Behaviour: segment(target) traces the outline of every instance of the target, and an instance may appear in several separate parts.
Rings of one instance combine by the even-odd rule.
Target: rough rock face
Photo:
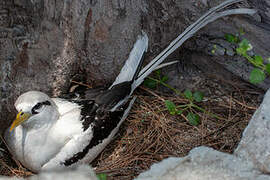
[[[185,179],[194,180],[203,180],[207,179],[212,180],[232,180],[230,179],[237,180],[245,179],[252,180],[265,180],[270,179],[270,164],[269,166],[270,158],[269,156],[270,152],[269,134],[270,130],[270,117],[269,113],[270,105],[270,90],[268,90],[261,105],[252,118],[248,126],[244,131],[242,139],[233,155],[230,154],[219,152],[207,147],[201,147],[195,148],[190,152],[188,156],[181,158],[174,157],[166,159],[159,163],[152,165],[151,169],[139,175],[136,180],[151,180],[164,179],[181,180]]]
[[[150,170],[140,174],[136,180],[160,180],[164,179],[177,180],[238,180],[244,180],[242,179],[251,180],[255,180],[270,179],[270,177],[261,173],[253,168],[252,164],[248,163],[245,161],[232,155],[216,151],[211,148],[203,147],[198,147],[191,150],[188,156],[181,158],[174,158],[172,157],[164,160],[157,164],[152,165]]]
[[[265,96],[263,102],[259,108],[254,114],[249,124],[243,133],[243,136],[237,148],[234,153],[237,156],[247,160],[253,163],[256,169],[260,170],[262,173],[270,175],[270,142],[269,140],[270,134],[270,91],[269,89]]]
[[[92,1],[80,0],[75,1],[67,0],[52,1],[46,0],[13,0],[1,0],[0,5],[0,96],[1,100],[0,109],[0,133],[7,127],[9,123],[15,116],[14,102],[18,95],[29,90],[40,90],[49,94],[55,96],[67,91],[71,77],[78,73],[83,74],[87,84],[95,86],[110,84],[119,72],[138,34],[143,29],[148,34],[150,41],[148,60],[155,56],[189,25],[202,15],[209,8],[219,4],[222,0],[209,1],[205,0],[197,1],[181,0],[177,1],[171,0],[164,1],[158,0],[153,1],[139,0],[135,1],[129,0],[119,0],[115,1],[109,0]],[[256,21],[252,18],[246,16],[226,18],[213,23],[205,28],[194,38],[184,45],[182,53],[196,55],[210,61],[218,59],[218,63],[225,64],[227,68],[237,75],[242,76],[247,79],[246,73],[242,71],[243,63],[234,63],[237,58],[229,56],[233,64],[227,65],[228,58],[227,54],[214,56],[208,50],[221,39],[218,43],[220,47],[225,47],[224,33],[236,33],[241,26],[245,26],[246,34],[255,48],[256,52],[268,58],[269,42],[269,29],[270,6],[268,0],[256,0],[240,4],[239,6],[259,8],[259,17]],[[192,56],[187,56],[189,60],[200,67],[200,59]],[[215,66],[207,66],[202,70],[210,72]],[[266,89],[270,83],[267,81],[259,86]],[[179,53],[171,56],[179,58]],[[219,70],[220,75],[225,73]]]

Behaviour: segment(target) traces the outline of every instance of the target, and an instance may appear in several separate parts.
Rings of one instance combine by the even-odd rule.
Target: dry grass
[[[27,177],[31,175],[33,175],[34,174],[22,166],[19,162],[17,162],[11,158],[11,155],[7,153],[5,153],[5,156],[0,159],[0,175],[9,176],[23,177]]]
[[[208,111],[221,117],[219,120],[201,112],[197,112],[201,119],[201,124],[196,127],[189,124],[185,117],[177,115],[173,116],[168,113],[164,104],[165,99],[173,102],[178,105],[186,103],[186,100],[176,97],[160,95],[156,92],[150,91],[150,95],[139,95],[137,101],[116,140],[112,142],[109,148],[105,149],[95,162],[96,173],[106,173],[110,179],[132,179],[142,172],[148,169],[152,164],[170,156],[175,156],[182,157],[188,154],[191,149],[198,146],[208,146],[221,151],[231,153],[237,146],[241,138],[241,134],[247,125],[258,104],[256,93],[247,89],[243,90],[232,90],[229,95],[224,92],[218,95],[212,93],[212,96],[207,98],[208,100],[198,104]]]
[[[240,141],[241,135],[252,115],[258,105],[258,93],[251,89],[246,88],[242,89],[232,88],[228,91],[223,89],[212,88],[210,96],[206,97],[204,102],[197,104],[209,111],[221,117],[219,120],[201,112],[196,112],[200,115],[201,122],[199,126],[194,126],[190,125],[184,116],[173,116],[168,113],[164,104],[164,100],[170,100],[179,105],[187,102],[184,99],[170,95],[166,96],[154,91],[143,88],[141,89],[135,104],[128,118],[122,126],[116,138],[100,155],[93,163],[97,173],[106,173],[109,179],[131,179],[135,177],[140,173],[148,169],[152,164],[170,156],[176,156],[181,157],[187,155],[190,150],[195,147],[205,145],[224,152],[232,153]],[[2,175],[28,176],[32,174],[20,166],[18,167],[8,156],[0,160],[0,169]]]

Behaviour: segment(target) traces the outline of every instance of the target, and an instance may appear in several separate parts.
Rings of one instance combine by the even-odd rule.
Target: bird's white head
[[[52,123],[58,119],[59,115],[59,113],[55,104],[49,96],[44,93],[37,91],[29,91],[19,96],[15,103],[15,107],[18,112],[16,118],[12,124],[10,128],[10,132],[11,131],[16,127],[20,125],[24,126],[26,128],[40,127],[44,125]]]

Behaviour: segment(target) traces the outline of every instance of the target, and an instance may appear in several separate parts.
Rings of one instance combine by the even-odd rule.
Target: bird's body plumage
[[[241,0],[229,0],[224,2],[220,5],[212,9],[190,26],[180,35],[163,51],[147,65],[141,70],[142,63],[144,54],[147,50],[148,44],[148,36],[144,33],[139,36],[131,52],[129,57],[118,76],[110,88],[100,93],[92,99],[67,100],[58,98],[50,98],[45,94],[38,91],[32,91],[22,94],[15,103],[18,114],[10,129],[6,131],[5,138],[12,154],[25,166],[34,172],[38,172],[44,170],[67,167],[71,167],[78,164],[91,162],[105,147],[112,139],[118,131],[119,127],[126,117],[135,99],[135,97],[127,103],[134,90],[142,83],[144,79],[162,63],[166,57],[185,42],[189,38],[200,29],[217,18],[232,14],[253,14],[254,11],[247,9],[240,9],[219,11],[228,6]]]
[[[99,118],[95,120],[91,115],[87,113],[90,107],[93,106],[93,101],[76,101],[74,102],[57,98],[51,98],[52,104],[50,108],[57,110],[57,116],[46,116],[51,118],[50,120],[42,119],[47,123],[35,125],[35,128],[22,125],[15,128],[13,132],[6,131],[5,137],[11,151],[19,161],[35,173],[41,170],[41,169],[46,170],[63,166],[71,166],[81,163],[92,161],[98,154],[110,141],[117,131],[122,121],[123,115],[126,116],[130,108],[126,108],[126,111],[106,112],[110,113],[110,117]],[[26,95],[41,94],[40,92],[34,91],[29,91]],[[87,109],[82,109],[88,105],[84,104],[90,104]],[[133,100],[130,105],[135,101]],[[88,121],[89,117],[91,121]]]

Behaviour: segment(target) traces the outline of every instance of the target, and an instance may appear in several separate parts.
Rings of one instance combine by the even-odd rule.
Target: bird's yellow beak
[[[28,120],[31,115],[30,113],[25,113],[21,111],[17,114],[17,115],[15,120],[13,122],[10,128],[10,132],[12,132],[13,129],[25,121]]]

